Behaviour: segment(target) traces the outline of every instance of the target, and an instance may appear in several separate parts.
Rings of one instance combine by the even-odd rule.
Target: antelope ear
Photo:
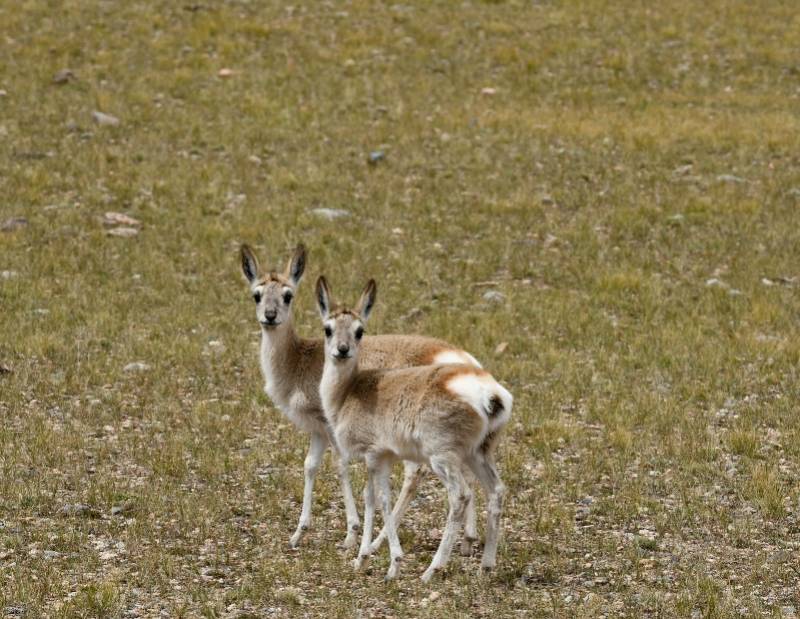
[[[362,320],[366,322],[371,312],[375,302],[377,290],[377,286],[374,279],[370,279],[363,291],[357,306],[356,311],[360,316]]]
[[[246,279],[252,284],[258,278],[259,268],[258,261],[252,249],[246,244],[245,244],[240,247],[241,264],[243,273]]]
[[[316,294],[318,306],[322,319],[326,320],[330,312],[330,292],[327,281],[323,275],[321,275],[316,282]]]
[[[296,286],[302,278],[306,264],[306,250],[303,244],[298,244],[294,251],[294,253],[287,266],[286,273],[286,277]]]

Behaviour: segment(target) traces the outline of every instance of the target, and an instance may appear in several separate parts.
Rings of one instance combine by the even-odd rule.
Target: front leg
[[[299,522],[296,530],[289,541],[292,548],[296,548],[300,542],[303,536],[310,526],[312,519],[312,502],[313,488],[316,475],[322,461],[323,456],[328,444],[328,438],[323,434],[312,434],[310,445],[304,464],[304,481],[303,504]]]
[[[395,525],[401,520],[411,501],[418,485],[424,475],[424,471],[419,464],[409,461],[404,461],[404,478],[402,487],[392,513]],[[386,538],[387,530],[385,524],[383,528],[372,544],[372,553],[377,552],[383,542]]]
[[[374,477],[368,467],[367,473],[367,477],[364,489],[364,500],[365,504],[364,513],[364,524],[358,557],[354,561],[354,565],[356,569],[360,569],[364,567],[370,558],[371,550],[371,538],[373,530],[374,518],[376,505],[374,487]]]
[[[382,459],[375,473],[379,488],[382,512],[384,520],[384,529],[389,542],[390,552],[390,565],[385,578],[386,581],[392,580],[398,576],[403,554],[399,540],[391,504],[391,490],[390,485],[391,465],[391,461],[387,459]]]
[[[345,505],[347,524],[347,532],[346,537],[343,543],[343,548],[348,549],[356,545],[358,532],[360,528],[360,522],[349,476],[349,461],[340,454],[338,461],[340,482]]]
[[[359,517],[350,481],[349,472],[349,458],[339,448],[336,441],[335,436],[332,431],[328,428],[328,439],[337,455],[338,463],[338,472],[345,506],[347,526],[347,530],[346,537],[343,543],[343,548],[348,549],[355,546],[360,525]]]

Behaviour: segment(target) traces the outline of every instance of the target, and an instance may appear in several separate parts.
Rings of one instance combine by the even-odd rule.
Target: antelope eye
[[[355,333],[355,337],[358,341],[359,340],[363,337],[364,332],[363,328],[359,326],[356,331]]]
[[[324,328],[324,330],[326,337],[330,338],[332,335],[332,330],[330,326],[326,325]]]
[[[255,303],[260,303],[262,296],[260,292],[256,292],[253,296]]]
[[[284,293],[283,297],[284,303],[288,305],[292,300],[293,298],[293,294],[289,291],[288,291]]]

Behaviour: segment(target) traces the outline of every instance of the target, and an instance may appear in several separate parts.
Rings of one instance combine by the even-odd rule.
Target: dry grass
[[[387,5],[360,1],[285,6],[277,2],[28,2],[0,6],[2,77],[0,81],[0,221],[25,216],[29,225],[0,235],[0,359],[11,371],[0,376],[0,607],[9,617],[484,616],[788,616],[800,603],[798,360],[799,146],[798,118],[800,17],[791,2],[562,3],[482,2]],[[459,343],[484,362],[516,395],[515,415],[501,449],[501,470],[509,489],[498,572],[481,580],[476,558],[454,560],[446,575],[427,588],[418,581],[444,523],[444,492],[432,479],[424,485],[401,531],[408,559],[400,582],[384,586],[385,552],[367,576],[355,575],[339,549],[345,518],[330,462],[319,476],[315,528],[299,552],[286,549],[299,512],[305,442],[261,394],[254,311],[237,267],[236,247],[247,240],[277,263],[299,239],[312,249],[295,319],[305,335],[319,331],[308,284],[323,269],[348,298],[373,274],[382,290],[372,330],[428,333]],[[121,211],[143,222],[135,238],[110,237],[100,220],[106,211]],[[317,207],[346,209],[352,216],[331,224],[310,212]],[[93,109],[116,115],[119,127],[93,124]],[[59,510],[78,502],[94,510],[65,517]],[[51,77],[66,67],[76,78],[55,86]],[[491,288],[507,297],[495,306],[481,298]],[[379,148],[386,159],[369,166],[367,154]],[[145,372],[124,372],[135,360],[149,364]]]

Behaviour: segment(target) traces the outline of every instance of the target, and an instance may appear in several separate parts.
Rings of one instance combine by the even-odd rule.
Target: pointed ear
[[[316,285],[316,294],[319,310],[323,320],[327,319],[330,312],[331,303],[330,298],[330,291],[325,277],[321,275],[318,279]]]
[[[294,251],[293,255],[287,266],[286,273],[286,277],[296,286],[302,277],[306,266],[306,250],[303,244],[298,244]]]
[[[242,270],[245,277],[251,284],[258,278],[259,271],[259,267],[257,259],[253,251],[247,244],[242,245],[240,250]]]
[[[363,321],[367,320],[371,312],[375,302],[377,290],[375,279],[370,279],[363,291],[357,306],[356,311],[360,316]]]

